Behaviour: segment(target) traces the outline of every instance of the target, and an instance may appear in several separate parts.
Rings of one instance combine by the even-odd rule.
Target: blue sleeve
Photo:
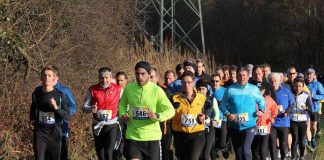
[[[70,110],[70,116],[74,115],[77,111],[77,107],[74,96],[73,96],[72,92],[68,89],[67,88],[66,101],[67,99],[67,104]]]
[[[295,98],[296,97],[292,94],[293,93],[289,91],[288,94],[288,102],[289,102],[288,106],[285,111],[285,112],[290,114],[292,111],[296,103]]]
[[[323,100],[324,98],[324,89],[322,84],[318,82],[316,85],[317,88],[316,93],[312,93],[312,99],[316,100],[317,101]]]
[[[58,87],[57,89],[63,93],[66,97],[67,105],[69,109],[70,113],[69,111],[70,116],[74,115],[76,113],[77,109],[77,107],[75,99],[72,93],[68,88],[64,87]]]
[[[256,92],[256,98],[259,110],[262,110],[260,111],[265,112],[265,107],[266,109],[264,97],[262,95],[259,89],[257,89]]]
[[[224,112],[225,117],[229,112],[229,109],[228,111],[229,105],[229,89],[230,88],[226,89],[223,97],[221,102],[220,109],[223,114]]]

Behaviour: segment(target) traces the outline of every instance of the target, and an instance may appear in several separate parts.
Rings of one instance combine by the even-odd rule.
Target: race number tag
[[[182,126],[187,127],[191,127],[197,125],[197,120],[196,122],[197,116],[197,114],[182,114],[181,116],[181,120]]]
[[[281,113],[285,110],[284,109],[282,105],[278,105],[278,109],[279,113]]]
[[[55,123],[55,119],[54,112],[45,112],[39,111],[39,122],[45,124],[53,124]]]
[[[307,121],[307,117],[306,114],[296,113],[294,114],[292,114],[291,119],[293,121],[299,122],[302,121]]]
[[[211,120],[209,116],[208,118],[204,120],[205,129],[206,128],[207,128],[211,126]]]
[[[236,119],[236,123],[240,124],[244,124],[245,122],[249,121],[248,113],[242,113],[240,114],[235,114]]]
[[[112,116],[112,110],[99,110],[97,113],[97,115],[100,121],[105,121],[108,122],[106,121],[111,120]]]
[[[133,119],[138,120],[145,120],[149,119],[148,115],[149,109],[147,108],[136,107],[134,108],[133,109]]]
[[[268,126],[257,126],[255,132],[256,130],[255,135],[266,135],[270,134],[268,128]]]

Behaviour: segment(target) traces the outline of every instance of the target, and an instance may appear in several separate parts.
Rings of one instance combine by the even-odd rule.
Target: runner
[[[236,76],[236,72],[237,68],[235,65],[232,65],[229,70],[229,78],[230,78],[224,85],[225,89],[226,88],[233,84],[237,82]]]
[[[112,72],[110,68],[106,67],[103,67],[98,70],[99,83],[94,85],[90,87],[86,93],[85,104],[84,102],[83,110],[86,114],[92,112],[93,116],[93,133],[95,144],[96,153],[99,160],[113,160],[113,150],[119,148],[119,140],[117,139],[120,128],[117,115],[118,109],[118,104],[122,91],[122,89],[119,85],[112,83]]]
[[[53,66],[55,68],[56,72],[56,74],[54,84],[55,84],[54,87],[55,88],[61,92],[66,96],[67,105],[69,108],[70,117],[74,115],[75,114],[77,110],[77,106],[75,100],[75,99],[70,89],[67,87],[58,82],[59,78],[59,71],[57,67]],[[64,120],[63,119],[62,132],[62,143],[60,159],[63,160],[67,160],[68,158],[68,131],[69,133],[68,121]]]
[[[41,76],[42,86],[37,87],[34,91],[32,95],[32,102],[30,110],[30,127],[32,127],[34,134],[33,144],[34,150],[35,160],[45,160],[45,152],[49,158],[55,160],[59,160],[60,156],[62,140],[62,120],[69,120],[69,110],[66,99],[64,94],[57,90],[54,86],[55,81],[57,72],[54,66],[48,65],[41,70]]]
[[[171,94],[176,94],[174,93],[178,92],[182,90],[182,83],[181,85],[182,80],[181,79],[177,79],[168,86],[168,89]],[[190,71],[191,72],[195,75],[195,74],[197,71],[197,65],[194,63],[188,60],[184,61],[183,65],[186,71]],[[196,83],[197,82],[199,78],[197,77],[195,77],[195,79],[194,83]]]
[[[264,77],[267,82],[268,82],[268,78],[270,73],[271,73],[271,66],[268,64],[266,63],[262,65],[262,68],[264,73]]]
[[[230,76],[229,69],[230,69],[228,65],[223,65],[222,69],[224,76],[223,77],[223,81],[224,85],[230,80]]]
[[[161,143],[162,155],[162,159],[164,160],[168,160],[172,154],[172,149],[171,145],[172,141],[171,126],[171,119],[165,121],[161,122],[160,121],[160,126],[162,134]],[[150,81],[159,86],[164,90],[166,94],[169,99],[171,98],[171,94],[167,89],[166,85],[163,84],[159,82],[159,78],[158,71],[156,68],[151,68],[150,77]]]
[[[182,77],[182,86],[183,90],[173,95],[171,100],[176,111],[175,115],[172,121],[172,126],[174,138],[174,144],[176,155],[179,160],[198,160],[204,148],[205,140],[205,129],[204,122],[207,117],[203,114],[204,106],[206,102],[206,96],[196,92],[194,89],[194,83],[195,77],[193,73],[186,71]]]
[[[257,65],[253,68],[252,73],[252,81],[251,79],[250,83],[256,85],[261,91],[262,87],[263,86],[267,87],[265,85],[264,78],[264,74],[261,66]]]
[[[115,76],[116,76],[116,81],[119,86],[123,88],[125,88],[125,86],[126,86],[128,82],[128,78],[125,72],[121,71],[117,72]]]
[[[243,159],[251,159],[251,155],[250,150],[253,139],[254,138],[257,115],[260,115],[265,109],[265,104],[264,99],[257,87],[253,85],[248,83],[249,78],[248,75],[248,70],[244,67],[240,67],[237,71],[237,78],[238,82],[225,90],[224,96],[222,100],[220,109],[227,117],[228,121],[228,129],[233,145],[236,159],[240,160]],[[257,111],[255,106],[257,103],[259,107],[259,111]]]
[[[210,75],[206,74],[205,71],[205,65],[203,60],[201,59],[197,59],[196,62],[197,66],[197,70],[196,77],[198,77],[200,79],[204,79],[208,81],[209,83],[211,79]]]
[[[211,157],[211,152],[215,139],[215,128],[219,122],[219,110],[217,102],[215,98],[208,93],[208,84],[207,80],[203,79],[199,79],[201,80],[198,80],[196,85],[197,93],[199,93],[207,97],[204,105],[203,112],[207,117],[204,123],[205,125],[205,140],[206,140],[201,158],[201,159],[205,160],[209,160]]]
[[[224,77],[224,73],[222,68],[221,67],[217,67],[215,71],[215,73],[221,77],[222,81],[221,82],[221,86],[224,86],[225,83],[223,79]]]
[[[299,156],[300,156],[299,160],[304,160],[305,148],[305,143],[307,124],[308,115],[307,112],[311,112],[312,106],[311,99],[308,93],[307,93],[303,91],[304,87],[304,80],[299,78],[296,78],[294,84],[293,90],[296,98],[296,105],[293,107],[291,115],[291,123],[290,128],[292,136],[292,151],[291,149],[292,156],[291,156],[293,160],[298,157],[297,156],[297,148],[299,148]]]
[[[167,86],[172,83],[172,82],[176,80],[176,73],[172,70],[167,70],[164,74],[164,85]]]
[[[181,80],[181,77],[185,70],[184,65],[183,67],[183,63],[182,65],[181,63],[177,65],[176,68],[177,79]]]
[[[219,112],[219,122],[217,126],[216,125],[215,136],[215,144],[214,148],[216,149],[216,154],[218,154],[214,156],[212,153],[212,159],[214,159],[220,156],[219,154],[222,153],[223,156],[226,160],[229,156],[229,149],[227,146],[227,141],[229,144],[229,139],[227,133],[227,120],[226,116],[224,116],[223,112]],[[218,104],[221,104],[221,101],[225,92],[226,88],[225,88],[220,85],[221,81],[221,77],[220,76],[215,74],[216,75],[212,75],[212,79],[211,84],[212,88],[213,96],[217,101]],[[217,106],[220,107],[220,106],[221,105]]]
[[[266,88],[264,82],[260,87],[261,92],[264,96],[266,105],[265,113],[258,117],[256,130],[254,139],[251,148],[253,160],[266,160],[267,158],[268,148],[268,144],[271,126],[272,122],[273,124],[275,119],[278,113],[278,110],[276,102],[269,96],[265,94],[264,93]]]
[[[270,87],[269,94],[276,102],[278,105],[278,115],[275,120],[274,124],[272,124],[272,126],[270,136],[270,153],[271,159],[275,160],[278,159],[277,139],[278,137],[279,141],[280,155],[281,159],[285,159],[288,152],[288,135],[290,124],[290,118],[288,114],[295,105],[295,101],[294,96],[288,89],[281,86],[280,75],[279,73],[274,72],[269,74]]]
[[[316,137],[317,124],[318,114],[320,108],[320,104],[319,104],[321,100],[324,100],[324,90],[323,85],[319,82],[315,80],[315,70],[311,68],[310,67],[307,71],[307,75],[306,82],[307,86],[309,89],[311,93],[312,101],[312,112],[310,115],[310,128],[312,136],[311,146],[314,148],[318,147],[317,146],[315,137]]]
[[[159,87],[153,83],[149,81],[149,74],[151,71],[151,67],[149,63],[144,61],[139,61],[135,66],[135,70],[136,82],[131,83],[126,86],[121,97],[119,105],[119,116],[124,120],[122,121],[127,121],[126,140],[126,144],[125,144],[127,156],[126,157],[127,159],[132,160],[142,159],[157,160],[161,158],[160,145],[160,140],[162,136],[159,123],[166,120],[171,118],[174,114],[174,109],[163,90]]]
[[[114,157],[116,160],[121,159],[123,155],[126,155],[124,148],[125,148],[125,137],[127,126],[125,122],[120,119],[118,119],[120,125],[122,130],[121,132],[122,134],[122,139],[119,146],[118,151],[119,152],[115,151],[114,153]],[[115,74],[117,84],[118,85],[124,89],[128,82],[128,78],[125,72],[121,71],[120,71]]]
[[[252,75],[254,66],[251,64],[247,64],[246,67],[248,69],[248,73],[250,80],[252,77]]]

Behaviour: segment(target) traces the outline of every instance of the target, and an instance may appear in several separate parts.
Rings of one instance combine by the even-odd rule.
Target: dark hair
[[[98,73],[109,72],[111,73],[111,68],[107,67],[101,67],[98,71]]]
[[[179,70],[184,69],[184,65],[180,63],[180,65],[179,63],[176,67],[176,71],[181,71]]]
[[[262,71],[262,66],[258,65],[255,65],[253,68],[252,73],[256,73],[254,72],[258,69],[261,69]]]
[[[270,64],[265,63],[265,64],[262,65],[262,68],[270,68],[271,70],[271,68]]]
[[[230,72],[235,71],[236,73],[237,69],[237,66],[233,65],[231,65],[230,68]]]
[[[128,78],[125,72],[121,71],[117,72],[115,76],[116,76],[117,79],[119,75],[120,76],[122,75],[126,78],[124,79],[128,79]]]
[[[182,81],[184,77],[188,76],[192,78],[192,80],[195,80],[195,76],[192,72],[188,71],[185,71],[182,75],[181,77]]]

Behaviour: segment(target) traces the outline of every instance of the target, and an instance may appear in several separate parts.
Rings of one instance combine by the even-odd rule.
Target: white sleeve
[[[84,111],[82,112],[89,113],[90,113],[92,108],[91,106],[92,96],[89,90],[88,90],[86,94],[85,100],[82,110]]]

